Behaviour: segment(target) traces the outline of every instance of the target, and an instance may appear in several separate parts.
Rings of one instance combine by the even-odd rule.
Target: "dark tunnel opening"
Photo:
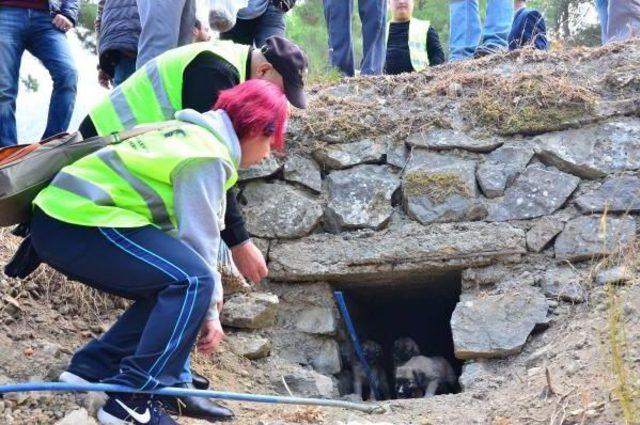
[[[443,357],[451,367],[436,368],[441,376],[435,395],[460,392],[457,380],[461,373],[462,362],[455,358],[450,319],[460,296],[461,278],[459,273],[450,273],[444,275],[386,284],[351,284],[334,288],[343,292],[356,332],[369,357],[376,357],[375,351],[379,353],[378,360],[372,359],[372,369],[385,378],[389,389],[381,398],[414,398],[426,396],[425,383],[421,371],[428,369],[427,377],[433,376],[434,367],[427,367],[435,364],[442,365],[442,361],[433,358]],[[358,376],[365,376],[358,360],[343,322],[341,340],[341,351],[343,370],[338,376],[342,395],[353,394],[358,388]],[[419,348],[419,356],[427,356],[431,360],[413,359],[410,364],[406,359],[416,353],[407,347],[414,345],[404,340],[398,346],[394,363],[394,342],[401,338],[411,338]],[[411,371],[409,379],[422,390],[407,394],[402,385],[407,373]],[[363,378],[363,388],[360,395],[363,400],[371,399],[367,378]],[[375,341],[381,350],[374,349],[375,345],[366,341]],[[396,381],[396,372],[401,374]],[[406,366],[398,370],[399,365]]]

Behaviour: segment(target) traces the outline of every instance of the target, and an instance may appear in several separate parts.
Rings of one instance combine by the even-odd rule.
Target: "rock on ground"
[[[570,302],[574,302],[579,303],[584,301],[586,297],[586,290],[584,286],[585,280],[583,276],[572,267],[567,266],[547,270],[542,280],[542,289],[545,295],[550,298]]]
[[[468,221],[480,220],[485,217],[487,213],[486,208],[478,198],[475,172],[476,162],[430,152],[423,149],[413,149],[403,180],[403,192],[405,208],[409,216],[424,224],[439,222]]]
[[[598,285],[617,284],[621,284],[625,283],[629,281],[633,278],[633,273],[628,267],[624,266],[617,266],[615,267],[598,272],[596,276],[596,282]]]
[[[91,417],[89,417],[87,410],[83,408],[73,411],[68,414],[61,420],[55,423],[57,425],[95,425],[98,423]]]
[[[398,176],[392,173],[388,166],[361,165],[347,170],[331,172],[327,179],[328,194],[327,219],[336,230],[343,229],[349,229],[368,228],[379,229],[387,223],[393,211],[391,200],[393,194],[400,187],[400,180]]]
[[[275,367],[271,368],[270,379],[272,385],[277,393],[284,395],[289,395],[288,388],[294,396],[305,397],[335,398],[339,396],[336,383],[329,377],[299,366],[287,365],[281,368]]]
[[[267,357],[270,353],[272,345],[270,340],[258,335],[247,333],[235,333],[228,336],[227,341],[233,352],[250,360],[255,360]]]
[[[633,218],[628,217],[622,218],[607,217],[604,221],[601,216],[587,216],[577,218],[566,223],[564,229],[556,239],[555,246],[555,255],[558,260],[579,261],[587,260],[594,257],[606,255],[634,240],[636,231],[636,224]]]
[[[546,298],[540,293],[536,291],[524,291],[521,293],[492,295],[481,298],[459,302],[454,311],[451,320],[455,356],[460,359],[493,358],[505,357],[520,352],[529,335],[538,324],[545,323],[548,307]]]
[[[269,177],[277,173],[282,168],[282,164],[280,160],[274,157],[269,157],[258,164],[250,167],[239,170],[238,175],[238,180],[242,182],[243,181]]]
[[[577,187],[580,179],[574,176],[552,169],[546,169],[534,165],[528,167],[516,180],[512,187],[508,188],[502,201],[491,206],[488,218],[489,221],[501,221],[529,219],[551,214],[562,206]]]
[[[247,224],[247,229],[252,235],[265,238],[295,238],[307,235],[319,224],[323,214],[322,207],[318,201],[303,191],[286,184],[277,183],[253,182],[246,185],[242,193],[247,202],[243,209]]]
[[[277,296],[265,293],[252,293],[235,295],[225,302],[221,317],[221,321],[223,325],[237,328],[250,329],[258,329],[268,327],[274,324],[277,313],[279,301]]]

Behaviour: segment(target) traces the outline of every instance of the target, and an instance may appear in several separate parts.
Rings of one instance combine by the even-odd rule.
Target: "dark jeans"
[[[124,297],[135,301],[104,335],[88,344],[74,355],[69,371],[91,379],[147,390],[179,383],[188,357],[210,304],[214,283],[211,270],[202,259],[183,243],[152,226],[128,229],[84,227],[64,223],[49,217],[37,209],[31,223],[33,249],[43,261],[69,277],[99,290]]]
[[[114,69],[113,82],[114,86],[118,86],[128,78],[135,72],[136,68],[136,57],[130,57],[122,56],[118,61]]]
[[[241,44],[254,45],[259,48],[264,45],[266,39],[272,36],[280,36],[284,37],[285,33],[284,11],[270,3],[265,13],[258,17],[250,20],[237,19],[236,24],[231,30],[220,34],[220,39],[232,40],[233,42]]]
[[[358,0],[358,10],[362,24],[363,56],[361,64],[361,74],[368,75],[378,75],[382,73],[385,57],[387,0]],[[328,27],[330,58],[332,66],[337,67],[344,75],[353,76],[355,72],[354,58],[351,31],[351,19],[353,12],[353,0],[323,0],[325,18]]]
[[[53,26],[49,12],[30,9],[6,7],[0,6],[0,147],[17,144],[17,136],[15,114],[19,82],[19,70],[23,52],[27,50],[42,62],[49,72],[53,81],[53,89],[50,100],[46,130],[41,138],[45,138],[67,130],[75,104],[78,76],[65,34]]]

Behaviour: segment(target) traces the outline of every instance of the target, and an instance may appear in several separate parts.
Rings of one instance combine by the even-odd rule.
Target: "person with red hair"
[[[262,80],[251,80],[221,93],[213,109],[205,114],[183,109],[164,127],[104,148],[65,167],[35,199],[31,231],[32,248],[41,260],[71,278],[101,291],[131,299],[133,303],[105,334],[89,343],[74,355],[69,368],[79,380],[100,377],[102,382],[123,385],[144,391],[178,384],[188,356],[196,341],[199,352],[210,353],[216,349],[224,335],[219,317],[223,296],[217,265],[221,231],[224,225],[226,191],[237,181],[237,168],[254,165],[268,157],[272,148],[283,149],[288,111],[287,98],[277,86]],[[111,394],[97,416],[101,424],[176,424],[157,399],[144,394]],[[228,418],[234,414],[226,408]]]

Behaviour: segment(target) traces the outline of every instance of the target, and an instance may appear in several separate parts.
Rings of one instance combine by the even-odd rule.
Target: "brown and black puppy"
[[[396,386],[396,394],[398,398],[413,398],[430,397],[435,396],[439,388],[456,388],[457,384],[457,378],[454,370],[447,360],[441,357],[437,357],[415,356],[404,364],[396,368],[395,376]]]
[[[374,341],[368,340],[362,344],[362,348],[372,373],[373,379],[377,381],[381,399],[376,398],[373,388],[370,383],[365,370],[354,351],[351,361],[353,377],[353,384],[354,392],[360,396],[364,400],[385,400],[390,398],[390,388],[384,368],[384,354],[381,346]]]
[[[412,358],[421,354],[418,344],[413,339],[408,337],[403,337],[405,338],[400,338],[394,341],[393,350],[392,357],[393,355],[393,363],[395,368],[404,364]]]

